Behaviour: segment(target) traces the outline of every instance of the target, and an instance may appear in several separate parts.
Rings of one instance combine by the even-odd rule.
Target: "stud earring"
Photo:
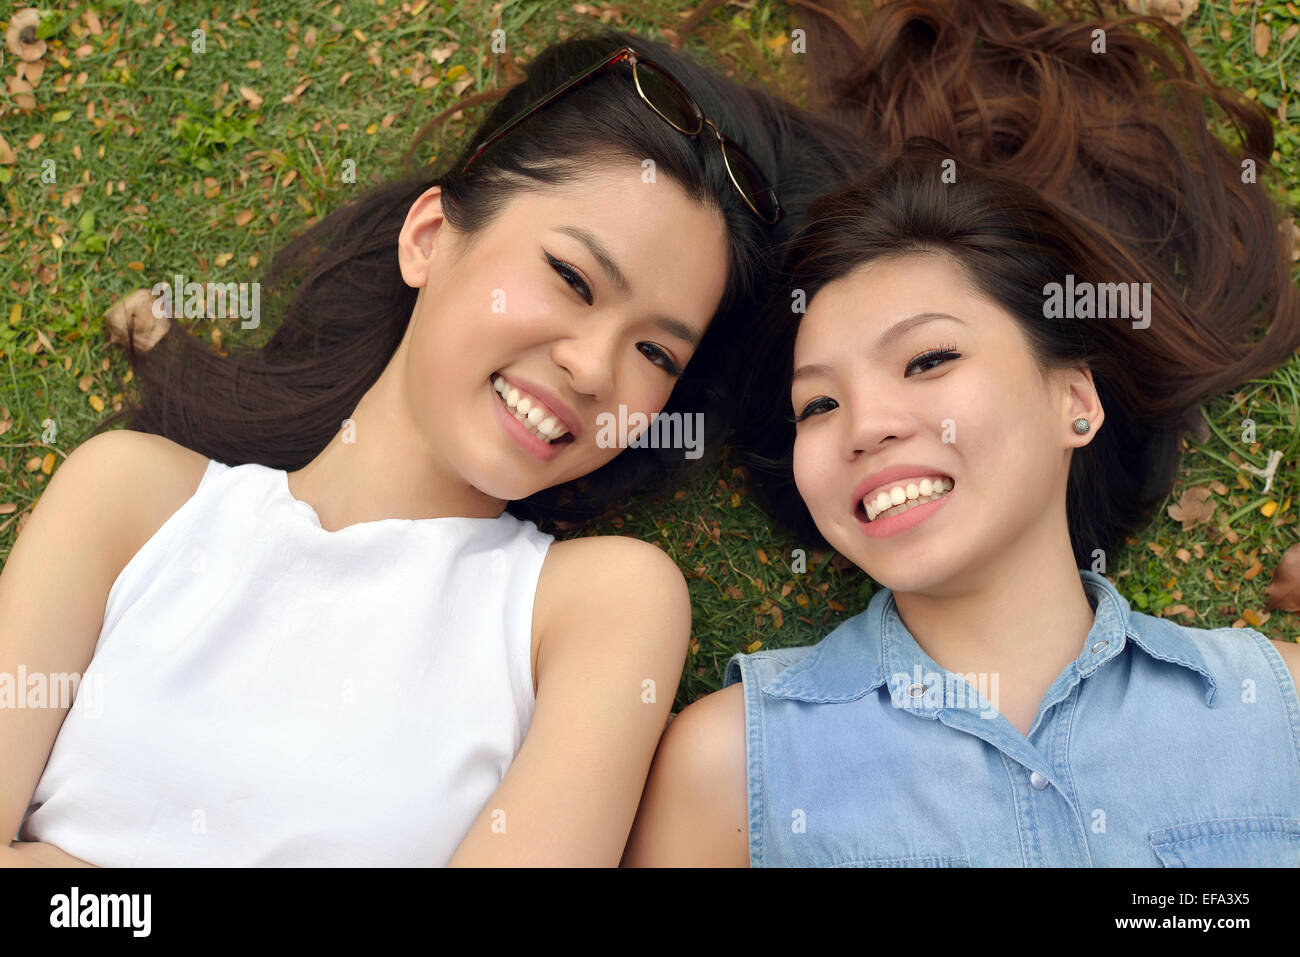
[[[1081,417],[1074,420],[1073,425],[1074,431],[1078,434],[1084,434],[1088,432],[1090,428],[1090,421],[1086,418]]]

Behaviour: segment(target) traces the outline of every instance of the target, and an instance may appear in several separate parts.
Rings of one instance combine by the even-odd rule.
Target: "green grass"
[[[495,20],[489,3],[344,3],[333,6],[274,0],[204,16],[204,4],[119,1],[61,7],[32,110],[15,112],[14,96],[2,90],[3,132],[18,160],[0,171],[5,200],[0,260],[0,559],[4,559],[52,471],[131,390],[123,355],[107,343],[100,316],[116,298],[174,272],[214,281],[251,281],[290,234],[388,176],[422,123],[465,95],[493,88],[505,79],[488,49],[490,30],[504,28],[513,57],[523,60],[605,11],[613,26],[654,36],[678,27],[697,4],[680,1],[612,6],[509,1]],[[1207,405],[1211,436],[1188,451],[1171,504],[1191,485],[1213,486],[1214,520],[1186,531],[1164,511],[1111,561],[1107,570],[1137,609],[1210,628],[1247,621],[1276,639],[1297,637],[1297,615],[1265,611],[1265,590],[1281,554],[1296,541],[1299,362],[1294,358],[1276,373]],[[695,635],[676,706],[720,687],[723,664],[737,650],[812,643],[865,604],[872,589],[862,572],[829,553],[811,553],[806,574],[790,572],[794,543],[775,534],[745,492],[743,474],[724,456],[720,465],[664,501],[648,502],[597,529],[656,541],[677,560],[691,585]],[[1300,14],[1290,2],[1232,3],[1205,3],[1184,30],[1212,74],[1260,101],[1274,115],[1279,166],[1291,208],[1300,204],[1300,35],[1280,40]],[[791,27],[791,9],[776,0],[713,9],[687,43],[688,49],[745,78],[758,77],[795,99],[801,86],[782,42]],[[420,158],[457,148],[482,112],[472,107],[429,141]],[[1271,449],[1284,452],[1270,495],[1241,465],[1263,466]],[[1266,56],[1256,56],[1251,39],[1253,22],[1268,23],[1272,42]],[[246,334],[233,322],[212,325],[215,348]],[[357,184],[340,182],[342,160],[356,161]],[[206,53],[190,52],[191,30],[206,31]],[[1256,423],[1256,442],[1241,439],[1246,416]],[[41,180],[46,160],[54,160],[57,182]],[[90,33],[86,11],[95,11],[102,29]],[[433,50],[460,43],[440,64]],[[12,75],[15,62],[6,52],[1,70]],[[1268,500],[1280,507],[1269,518],[1260,511]],[[254,109],[241,86],[263,98]],[[281,101],[310,78],[295,100]]]

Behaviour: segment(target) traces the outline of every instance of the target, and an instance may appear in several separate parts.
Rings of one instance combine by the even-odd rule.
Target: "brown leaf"
[[[446,61],[451,55],[459,49],[459,43],[454,42],[442,47],[435,47],[430,50],[430,56],[435,62],[440,65]]]
[[[1124,0],[1125,5],[1131,13],[1160,17],[1176,27],[1196,12],[1200,0]]]
[[[1267,591],[1268,601],[1267,608],[1295,612],[1300,611],[1300,545],[1292,545],[1286,552],[1274,571],[1271,583]]]
[[[1256,24],[1253,35],[1254,45],[1254,49],[1257,56],[1262,57],[1267,56],[1271,41],[1271,31],[1268,24],[1261,22]]]
[[[1200,485],[1185,489],[1178,503],[1168,507],[1167,511],[1170,517],[1182,523],[1182,530],[1187,531],[1199,524],[1209,521],[1217,504],[1210,500],[1211,490]]]

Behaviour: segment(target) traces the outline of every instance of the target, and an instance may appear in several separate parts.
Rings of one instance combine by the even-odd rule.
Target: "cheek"
[[[814,436],[805,431],[796,434],[792,455],[793,470],[796,487],[811,512],[820,506],[827,493],[833,462],[834,451],[826,436]]]

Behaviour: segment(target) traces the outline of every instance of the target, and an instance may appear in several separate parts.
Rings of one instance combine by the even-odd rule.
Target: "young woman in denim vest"
[[[1244,157],[1264,170],[1272,147],[1266,118],[1238,98],[1219,94],[1246,137],[1241,156],[1229,152],[1206,127],[1193,83],[1172,90],[1173,106],[1141,72],[1116,79],[1121,60],[1082,69],[1089,31],[1084,24],[1038,35],[1037,55],[1055,81],[1052,98],[1005,98],[984,117],[1024,122],[1049,106],[1058,117],[1055,170],[1013,151],[1001,169],[980,168],[954,146],[915,139],[865,180],[818,203],[791,256],[786,291],[767,314],[740,434],[761,503],[803,543],[833,547],[884,587],[817,645],[734,656],[723,689],[691,705],[670,723],[657,754],[624,863],[839,866],[1300,866],[1300,707],[1292,672],[1300,673],[1296,646],[1248,629],[1198,629],[1136,612],[1104,575],[1107,562],[1172,488],[1181,431],[1192,427],[1201,402],[1280,365],[1300,347],[1300,319],[1287,250],[1262,180],[1241,176]],[[1114,116],[1095,113],[1078,97],[1110,95]],[[794,290],[807,297],[806,315],[790,310]]]

